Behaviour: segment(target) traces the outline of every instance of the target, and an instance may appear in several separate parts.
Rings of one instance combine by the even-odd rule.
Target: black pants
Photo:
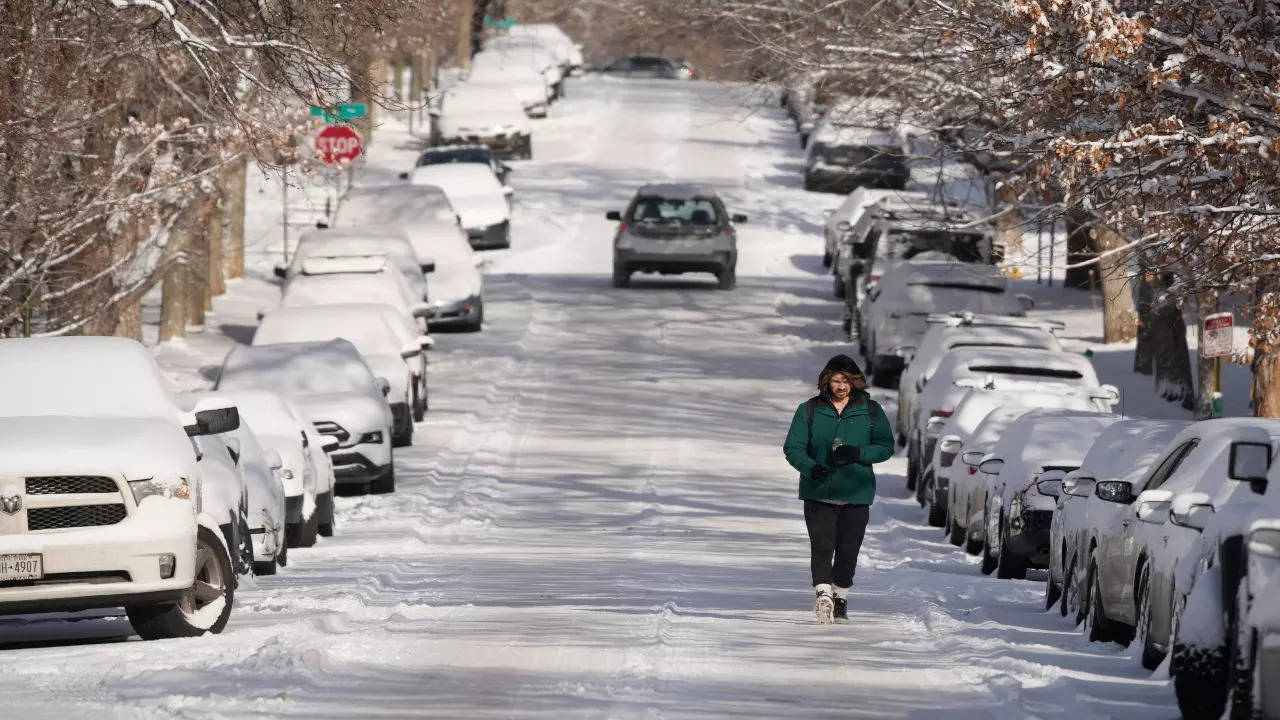
[[[861,546],[869,519],[869,505],[835,505],[809,500],[804,500],[804,514],[811,545],[811,570],[813,585],[832,584],[838,587],[846,588],[851,587]]]

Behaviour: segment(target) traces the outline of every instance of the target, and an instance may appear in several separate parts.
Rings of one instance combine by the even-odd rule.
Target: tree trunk
[[[465,70],[469,68],[472,54],[472,26],[473,4],[472,0],[459,0],[456,5],[459,14],[458,19],[456,61],[458,67]]]
[[[187,316],[186,314],[187,302],[186,282],[188,271],[186,266],[185,257],[180,257],[169,266],[163,275],[161,312],[159,332],[159,341],[163,343],[171,339],[185,337]]]
[[[1018,206],[1018,196],[1015,188],[1005,180],[998,180],[995,192],[995,206],[992,211],[999,213],[1005,211],[996,218],[994,240],[997,245],[1003,247],[1006,258],[1015,258],[1020,260],[1024,258],[1022,214]]]
[[[136,293],[130,297],[120,302],[117,307],[116,325],[112,334],[118,337],[133,339],[142,342],[142,314],[141,293]]]
[[[1156,391],[1167,401],[1174,402],[1189,410],[1195,407],[1189,350],[1186,340],[1186,327],[1181,310],[1174,301],[1162,292],[1152,305],[1150,333]]]
[[[245,234],[245,195],[248,157],[242,157],[231,163],[224,181],[221,185],[222,251],[222,274],[225,279],[243,278],[245,266],[244,248]]]
[[[185,243],[187,276],[185,286],[187,299],[186,322],[195,329],[203,329],[207,304],[209,270],[208,239],[207,229],[209,208],[207,199],[202,198],[195,201],[199,208],[195,215],[193,224],[186,230],[189,234]]]
[[[1251,366],[1253,379],[1252,390],[1254,416],[1274,418],[1280,417],[1280,345],[1268,344],[1264,346],[1255,348]]]
[[[206,264],[207,276],[207,297],[206,310],[212,310],[212,298],[226,293],[225,279],[223,275],[223,228],[224,224],[222,208],[219,198],[221,193],[213,193],[210,212],[206,222],[208,241],[208,260]]]
[[[1212,396],[1214,391],[1222,388],[1214,388],[1214,371],[1217,360],[1204,357],[1204,318],[1219,311],[1219,297],[1216,291],[1207,291],[1198,295],[1196,299],[1197,335],[1199,339],[1197,357],[1197,391],[1195,414],[1197,420],[1209,418],[1212,412]]]
[[[1102,292],[1104,339],[1105,343],[1126,342],[1135,338],[1137,331],[1137,318],[1134,305],[1133,290],[1127,267],[1127,252],[1116,252],[1102,259],[1098,266]],[[1100,253],[1122,247],[1126,244],[1123,237],[1114,230],[1100,223],[1095,223],[1091,235],[1095,250]]]
[[[1066,261],[1068,266],[1075,265],[1086,261],[1094,256],[1089,247],[1089,224],[1086,218],[1082,218],[1079,211],[1066,213],[1064,219],[1067,231],[1067,252]],[[1089,290],[1096,281],[1096,271],[1094,266],[1075,268],[1067,267],[1064,278],[1064,287]]]
[[[1151,329],[1153,320],[1152,315],[1153,311],[1152,304],[1155,292],[1155,274],[1144,267],[1138,280],[1136,311],[1137,315],[1136,342],[1133,368],[1135,372],[1146,375],[1152,375],[1154,371],[1153,365],[1154,359],[1153,354]]]
[[[366,107],[366,113],[364,117],[354,119],[349,123],[360,133],[364,146],[372,143],[372,131],[374,124],[374,99],[385,78],[379,78],[372,75],[374,58],[369,52],[362,52],[355,55],[348,64],[348,70],[350,74],[351,92],[350,102],[355,103],[363,103]]]

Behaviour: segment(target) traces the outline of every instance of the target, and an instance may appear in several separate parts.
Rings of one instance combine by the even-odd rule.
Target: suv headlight
[[[191,500],[191,488],[188,479],[184,477],[173,479],[166,479],[148,478],[140,480],[132,480],[128,481],[131,490],[135,499],[136,504],[140,504],[144,498],[157,495],[167,498],[176,498],[186,500]]]
[[[379,431],[369,433],[365,433],[358,439],[358,444],[368,443],[377,444],[381,444],[383,441],[383,433]]]

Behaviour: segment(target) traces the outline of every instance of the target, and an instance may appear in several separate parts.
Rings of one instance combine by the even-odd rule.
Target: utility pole
[[[471,46],[473,6],[473,0],[459,0],[458,5],[459,13],[457,43],[457,63],[460,69],[469,69],[471,56]]]

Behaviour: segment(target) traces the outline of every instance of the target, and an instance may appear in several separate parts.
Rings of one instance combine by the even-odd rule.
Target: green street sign
[[[324,108],[313,106],[310,107],[310,114],[314,117],[321,117],[329,124],[338,124],[344,120],[351,120],[367,116],[367,106],[363,103],[351,103],[337,105],[337,115],[327,112]]]
[[[485,26],[492,27],[503,30],[507,30],[516,25],[516,20],[513,18],[493,18],[486,16],[484,19]]]

